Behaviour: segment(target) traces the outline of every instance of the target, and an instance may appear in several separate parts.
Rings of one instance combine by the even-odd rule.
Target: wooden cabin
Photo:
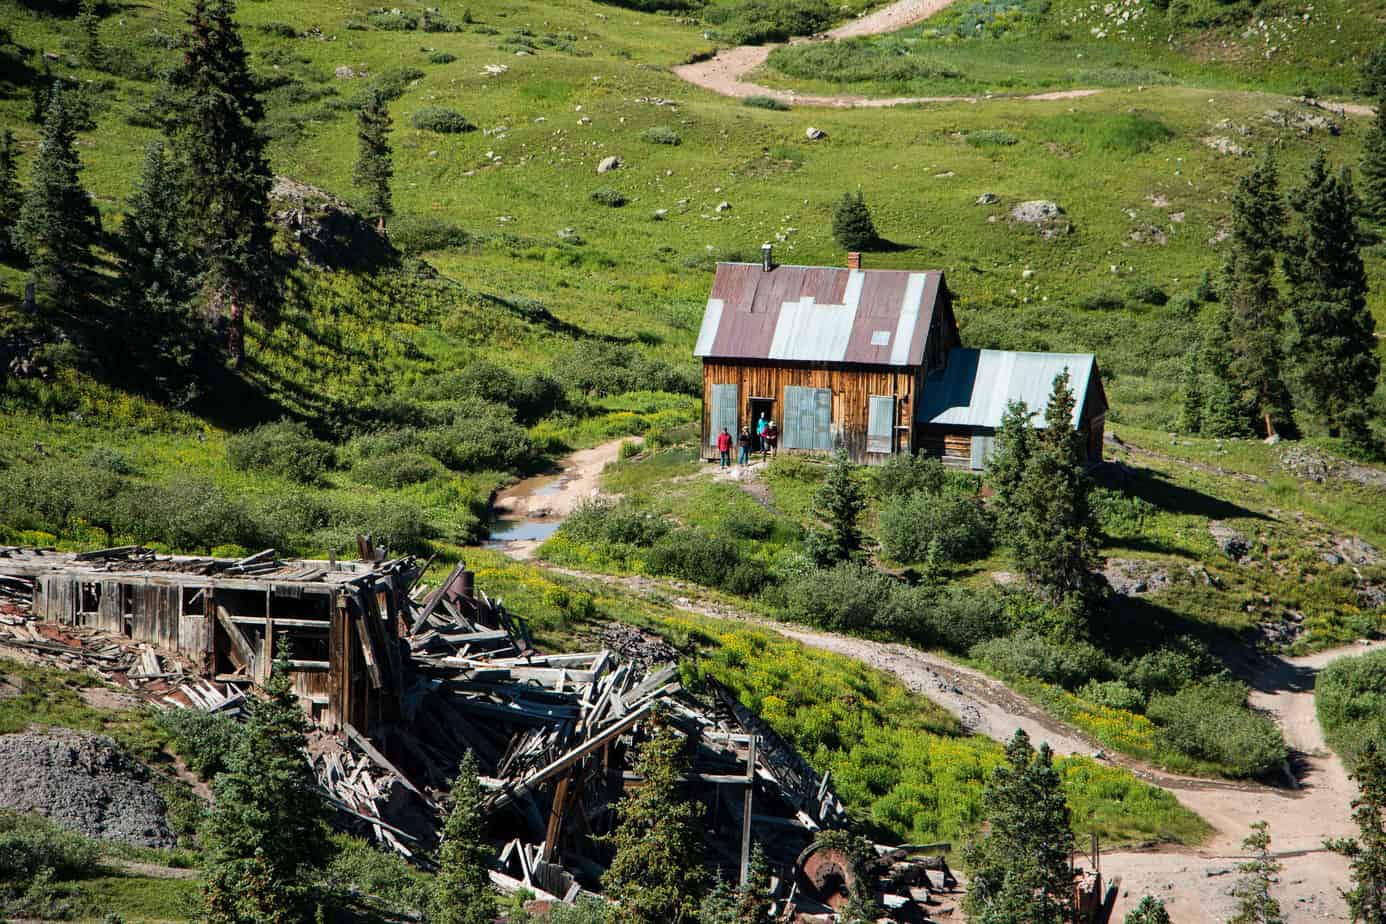
[[[0,549],[0,575],[33,580],[32,614],[39,620],[68,626],[83,626],[148,644],[186,659],[203,676],[231,683],[264,684],[280,644],[289,644],[290,678],[303,706],[321,727],[334,732],[349,725],[363,733],[398,719],[402,682],[399,647],[400,623],[409,606],[408,591],[419,572],[412,558],[383,562],[277,561],[267,554],[240,560],[156,555],[134,547],[79,554],[40,550]]]
[[[734,437],[742,426],[754,429],[761,416],[777,422],[781,451],[818,453],[844,449],[855,463],[880,462],[895,452],[918,450],[914,408],[928,374],[941,370],[959,339],[949,292],[942,271],[864,270],[858,254],[851,254],[846,268],[775,265],[766,247],[761,264],[719,263],[694,353],[703,361],[702,451],[707,458],[717,457],[717,437],[725,426]]]
[[[1007,406],[1014,401],[1023,402],[1030,411],[1032,425],[1041,429],[1045,424],[1043,413],[1049,399],[1055,377],[1067,370],[1075,400],[1073,425],[1084,434],[1089,463],[1101,461],[1107,402],[1096,360],[1091,354],[1041,353],[953,348],[946,365],[929,376],[916,409],[916,425],[920,434],[919,449],[955,467],[981,471],[991,452],[995,435]]]
[[[1024,400],[1039,427],[1055,375],[1067,367],[1078,402],[1074,424],[1085,431],[1091,460],[1100,460],[1107,402],[1092,355],[962,349],[948,288],[941,270],[863,270],[859,253],[849,254],[846,268],[775,265],[767,245],[760,264],[719,263],[694,351],[703,363],[702,451],[705,458],[717,458],[717,438],[725,427],[734,437],[743,426],[754,431],[761,416],[778,423],[780,451],[823,454],[841,449],[856,463],[880,463],[896,452],[927,453],[958,467],[981,470],[1007,402]]]

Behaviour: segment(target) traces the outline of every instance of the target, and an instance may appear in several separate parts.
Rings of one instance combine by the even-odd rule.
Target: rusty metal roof
[[[719,359],[750,359],[908,366],[922,365],[926,338],[943,280],[942,271],[866,270],[826,267],[776,266],[766,272],[760,264],[719,263],[694,352],[697,356]]]
[[[950,350],[946,368],[928,377],[916,406],[916,421],[927,424],[997,428],[1010,401],[1023,401],[1032,413],[1031,422],[1041,428],[1044,424],[1043,413],[1051,393],[1054,378],[1065,369],[1069,371],[1071,389],[1075,397],[1074,426],[1080,423],[1089,391],[1089,382],[1097,373],[1093,354],[1044,353],[955,348]]]

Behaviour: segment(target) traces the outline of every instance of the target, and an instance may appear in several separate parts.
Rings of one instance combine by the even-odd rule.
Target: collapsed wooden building
[[[819,774],[779,734],[712,677],[681,674],[676,651],[658,638],[615,623],[601,632],[602,648],[593,652],[542,654],[535,649],[524,620],[474,587],[474,576],[460,563],[437,587],[425,588],[413,558],[385,559],[363,542],[364,562],[279,561],[270,552],[240,560],[155,555],[137,547],[82,554],[0,548],[0,642],[67,667],[83,664],[159,706],[236,711],[266,675],[278,645],[289,643],[295,685],[319,725],[306,754],[326,799],[338,810],[341,823],[426,866],[439,833],[450,788],[465,754],[475,755],[487,795],[482,807],[498,857],[489,875],[503,890],[529,889],[543,902],[574,901],[585,892],[600,893],[621,797],[641,784],[636,755],[659,723],[675,726],[687,741],[686,796],[700,807],[712,868],[733,882],[745,876],[753,843],[761,845],[771,865],[779,915],[825,915],[842,906],[859,882],[876,893],[891,919],[921,921],[956,884],[940,854],[948,845],[877,846],[864,861],[825,833],[847,830],[850,819],[827,774]]]

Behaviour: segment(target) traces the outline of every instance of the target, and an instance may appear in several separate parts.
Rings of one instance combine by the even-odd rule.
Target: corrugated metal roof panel
[[[807,362],[844,362],[901,366],[921,364],[926,337],[943,276],[939,271],[858,270],[830,267],[778,266],[767,272],[758,264],[719,264],[694,355],[725,359],[770,359]]]
[[[1051,393],[1054,378],[1065,369],[1069,371],[1071,389],[1075,396],[1074,425],[1078,425],[1095,363],[1092,354],[1039,353],[957,348],[950,350],[947,367],[926,380],[916,411],[916,421],[927,424],[994,428],[999,426],[1006,407],[1013,400],[1023,401],[1030,410],[1036,426],[1043,426],[1042,414]]]

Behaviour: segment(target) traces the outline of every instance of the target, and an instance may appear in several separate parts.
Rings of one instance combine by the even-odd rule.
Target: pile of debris
[[[555,654],[537,652],[525,621],[474,587],[474,575],[460,564],[431,591],[416,580],[423,570],[408,558],[389,561],[363,541],[363,563],[330,563],[324,588],[317,562],[280,562],[267,552],[257,561],[207,560],[208,571],[224,574],[232,565],[274,576],[257,599],[273,598],[273,610],[258,618],[243,608],[216,622],[220,633],[257,621],[326,630],[327,674],[294,674],[302,684],[326,675],[339,721],[316,729],[308,749],[308,760],[343,824],[425,866],[436,845],[450,789],[465,755],[474,754],[487,794],[483,806],[488,835],[499,851],[491,879],[504,890],[528,889],[542,902],[573,902],[584,892],[597,892],[614,852],[608,836],[617,826],[616,804],[642,780],[636,770],[638,750],[659,722],[677,727],[687,739],[686,797],[701,805],[712,866],[732,881],[745,876],[753,844],[760,844],[773,871],[778,914],[831,915],[852,890],[855,876],[866,875],[893,919],[922,921],[933,891],[950,890],[956,885],[941,855],[948,845],[877,847],[873,862],[836,868],[822,835],[848,827],[848,816],[827,775],[816,772],[783,738],[712,677],[699,677],[686,689],[673,648],[655,636],[621,625],[605,628],[598,651]],[[209,681],[174,656],[81,626],[32,622],[24,600],[43,591],[0,577],[5,592],[0,647],[17,646],[63,667],[91,669],[161,707],[227,708],[255,693],[254,679]],[[253,584],[243,572],[194,595],[183,558],[177,564],[181,607],[200,608],[204,596],[233,602]],[[328,592],[331,627],[300,615],[285,618],[288,580],[319,581],[302,588],[303,599]],[[348,717],[353,697],[397,688],[397,712],[359,728]],[[141,564],[156,571],[166,559],[150,558]],[[73,613],[88,606],[76,589]],[[128,573],[130,556],[121,554],[118,566]]]

